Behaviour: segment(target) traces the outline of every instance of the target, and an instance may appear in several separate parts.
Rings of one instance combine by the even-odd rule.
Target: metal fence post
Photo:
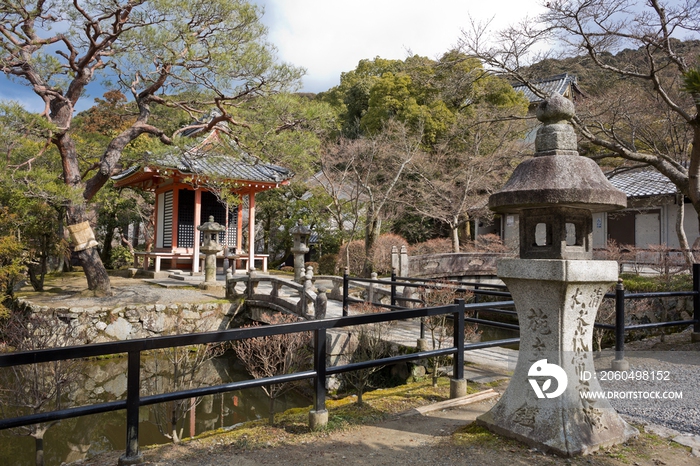
[[[139,422],[140,375],[140,351],[137,350],[128,352],[127,385],[127,408],[126,418],[127,424],[126,447],[126,453],[119,458],[118,465],[121,466],[140,464],[144,461],[143,457],[139,450],[138,436]]]
[[[693,308],[694,306],[693,318],[695,321],[691,338],[693,342],[700,341],[700,263],[694,263],[692,267],[693,279],[693,289],[694,293],[693,300]]]
[[[457,398],[466,396],[467,392],[467,385],[464,376],[464,341],[465,319],[465,299],[456,299],[455,302],[456,311],[453,315],[453,339],[456,352],[453,358],[453,376],[450,382],[450,398]]]
[[[624,359],[625,322],[625,291],[622,279],[619,279],[616,286],[615,297],[615,309],[616,313],[615,324],[615,358],[611,364],[612,369],[618,371],[625,371],[629,369],[629,362]]]
[[[321,328],[314,331],[314,369],[316,373],[314,381],[314,409],[309,414],[309,425],[312,430],[316,430],[324,428],[327,424],[328,420],[328,412],[325,405],[326,391],[326,358],[327,332],[325,328]]]
[[[342,312],[342,316],[348,316],[348,305],[349,283],[349,268],[346,267],[344,270],[343,281],[343,297]]]

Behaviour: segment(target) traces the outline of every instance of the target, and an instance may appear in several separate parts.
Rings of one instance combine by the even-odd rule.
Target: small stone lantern
[[[223,250],[223,246],[218,241],[218,234],[225,231],[225,227],[214,221],[214,217],[210,215],[209,221],[196,227],[202,233],[202,244],[199,250],[205,254],[205,280],[202,287],[214,286],[217,284],[216,279],[216,254]]]
[[[311,232],[310,228],[302,225],[301,220],[299,220],[297,224],[291,230],[293,237],[293,246],[291,250],[294,255],[294,272],[295,274],[294,281],[302,284],[305,272],[304,262],[305,254],[309,252],[308,242]]]
[[[590,453],[601,447],[623,442],[637,433],[617,413],[606,399],[586,399],[581,393],[600,391],[591,354],[593,327],[598,308],[607,289],[617,281],[618,266],[615,261],[592,261],[592,213],[615,210],[626,207],[626,195],[613,187],[593,160],[578,155],[576,135],[569,122],[574,116],[574,104],[560,95],[553,95],[541,104],[536,115],[543,124],[537,132],[534,157],[521,163],[503,188],[489,198],[489,208],[500,213],[519,213],[520,258],[498,261],[498,275],[508,286],[516,306],[521,330],[518,361],[509,385],[498,403],[488,412],[477,418],[477,422],[495,432],[521,440],[541,450],[567,456]]]

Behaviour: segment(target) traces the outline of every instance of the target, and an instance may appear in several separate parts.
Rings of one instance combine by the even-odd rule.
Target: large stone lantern
[[[574,115],[574,104],[560,95],[553,95],[538,107],[537,117],[543,124],[537,132],[535,156],[519,165],[503,189],[489,197],[489,207],[498,213],[519,213],[520,258],[501,260],[498,265],[498,276],[508,285],[517,309],[521,330],[519,358],[509,386],[497,404],[488,412],[478,418],[477,422],[496,432],[521,440],[542,450],[568,456],[589,453],[601,447],[625,441],[637,431],[623,421],[606,399],[588,400],[582,394],[600,391],[591,354],[593,326],[599,305],[607,289],[617,281],[618,266],[615,261],[592,261],[592,213],[619,209],[626,207],[626,195],[611,185],[595,162],[578,154],[576,135],[569,122]]]
[[[291,230],[293,238],[293,246],[291,251],[294,255],[294,270],[295,276],[294,280],[299,283],[302,283],[305,272],[304,263],[305,265],[305,254],[309,252],[308,242],[311,232],[310,228],[303,225],[300,220]]]
[[[214,217],[210,215],[209,221],[198,226],[197,229],[202,233],[202,244],[199,250],[205,254],[205,263],[204,267],[205,275],[205,280],[201,287],[216,286],[216,254],[223,250],[223,246],[218,242],[218,234],[225,231],[225,227],[214,221]]]

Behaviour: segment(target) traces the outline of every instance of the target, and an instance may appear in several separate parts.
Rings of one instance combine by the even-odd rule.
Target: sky
[[[387,59],[404,59],[412,53],[434,59],[458,44],[462,29],[467,29],[471,18],[477,22],[491,21],[491,29],[500,29],[516,23],[527,16],[532,17],[543,11],[539,0],[367,0],[257,0],[265,9],[263,23],[269,28],[269,39],[278,49],[278,56],[283,61],[306,68],[307,73],[303,80],[303,92],[322,92],[338,84],[341,73],[355,69],[360,59],[372,59],[377,56]]]
[[[268,40],[277,47],[279,60],[307,69],[301,91],[315,93],[327,90],[339,83],[341,73],[353,70],[361,59],[372,59],[378,56],[387,59],[404,59],[412,53],[434,59],[457,45],[462,29],[468,28],[471,18],[477,22],[491,21],[491,28],[497,30],[516,23],[527,16],[533,17],[542,11],[539,0],[434,0],[430,1],[401,0],[252,0],[266,9],[262,21],[268,28]],[[42,111],[42,103],[28,87],[12,83],[0,76],[0,99],[17,101],[29,111]],[[81,99],[77,111],[91,107],[95,97],[101,97],[104,91],[97,82],[88,87],[88,96]]]

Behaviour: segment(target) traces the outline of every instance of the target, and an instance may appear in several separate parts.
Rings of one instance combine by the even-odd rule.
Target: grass
[[[329,399],[326,404],[329,414],[329,421],[325,430],[311,431],[308,426],[308,415],[310,407],[291,409],[277,415],[275,425],[269,425],[266,419],[248,422],[234,428],[219,429],[201,434],[194,439],[185,439],[176,456],[178,463],[188,464],[197,462],[203,456],[215,451],[234,455],[236,450],[255,450],[287,445],[303,445],[328,437],[331,432],[350,430],[362,425],[375,423],[416,407],[449,399],[449,380],[441,377],[436,388],[427,379],[392,388],[381,389],[365,393],[363,406],[357,406],[355,397],[351,395],[336,399]],[[459,429],[446,439],[445,448],[457,448],[465,452],[480,452],[490,458],[500,452],[516,464],[530,464],[534,466],[569,464],[580,466],[597,466],[647,464],[683,464],[689,453],[689,449],[667,439],[643,432],[643,428],[636,426],[640,433],[638,438],[631,439],[624,444],[602,449],[590,455],[572,458],[563,458],[543,454],[520,442],[495,434],[480,426],[470,424]],[[143,448],[146,458],[161,458],[165,456],[171,444]],[[485,387],[469,384],[469,393],[479,391]]]
[[[449,399],[449,378],[440,378],[436,388],[428,379],[390,388],[380,389],[365,393],[363,397],[364,402],[362,406],[357,405],[356,396],[350,395],[326,401],[326,407],[329,412],[329,421],[325,429],[315,432],[311,431],[308,426],[308,415],[311,407],[295,408],[276,415],[274,425],[268,424],[267,420],[258,420],[245,423],[233,429],[228,428],[215,430],[203,433],[194,438],[204,448],[214,445],[227,445],[239,449],[248,449],[269,448],[277,445],[301,443],[319,437],[327,436],[330,432],[350,429],[356,426],[375,423],[417,407]],[[478,392],[478,388],[471,384],[467,387],[469,393]],[[165,446],[146,447],[144,451],[161,448]]]

